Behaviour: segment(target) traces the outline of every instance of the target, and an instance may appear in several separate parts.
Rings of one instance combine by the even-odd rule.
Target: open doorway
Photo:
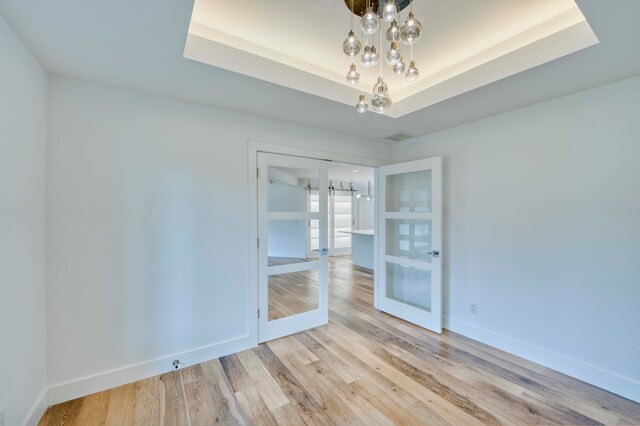
[[[374,168],[340,163],[328,163],[328,245],[330,262],[339,257],[342,262],[347,262],[372,274],[374,270],[374,216],[375,208],[374,183]],[[307,239],[308,243],[307,258],[317,257],[320,248],[318,235],[317,223],[311,223]],[[319,189],[312,180],[307,180],[307,186],[309,203],[316,205],[319,200]]]
[[[259,208],[258,222],[259,236],[259,287],[262,297],[260,301],[260,339],[268,340],[326,323],[329,315],[330,293],[349,290],[358,274],[365,280],[368,292],[373,295],[375,197],[374,192],[374,168],[312,159],[270,154],[259,154],[259,170],[265,170],[259,180],[258,200]]]
[[[259,341],[266,341],[326,324],[331,313],[340,319],[344,309],[363,307],[363,303],[437,332],[441,332],[442,287],[440,250],[442,237],[442,162],[440,158],[426,159],[372,168],[314,158],[257,152],[257,243],[258,317]]]

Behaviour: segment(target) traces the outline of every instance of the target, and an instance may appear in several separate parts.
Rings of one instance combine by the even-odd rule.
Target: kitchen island
[[[353,265],[372,270],[374,269],[374,230],[352,230],[350,231],[341,231],[339,232],[351,234],[352,241],[351,248]]]

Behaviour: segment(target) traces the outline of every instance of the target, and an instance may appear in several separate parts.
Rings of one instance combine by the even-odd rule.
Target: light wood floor
[[[372,309],[372,277],[369,273],[353,268],[347,258],[333,258],[330,267],[330,321],[328,325],[264,344],[254,349],[75,400],[48,408],[39,425],[151,425],[172,424],[211,425],[220,423],[260,425],[347,424],[428,424],[432,425],[517,424],[640,424],[640,405],[597,388],[450,332],[439,336]]]
[[[319,304],[319,293],[318,282],[319,276],[317,271],[306,271],[300,272],[282,274],[269,276],[268,283],[268,319],[269,321],[317,309]],[[302,259],[269,257],[269,266],[305,262],[308,260]]]

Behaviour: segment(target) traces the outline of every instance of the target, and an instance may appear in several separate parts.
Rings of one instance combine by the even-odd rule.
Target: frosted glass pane
[[[309,194],[308,185],[310,183],[312,187],[317,188],[319,172],[318,170],[312,170],[298,169],[270,166],[268,168],[269,177],[268,196],[268,210],[271,212],[319,212],[319,206],[317,190],[315,198]]]
[[[405,304],[430,312],[431,310],[431,271],[418,269],[387,262],[386,265],[386,297]]]
[[[403,257],[418,260],[431,261],[431,257],[427,252],[431,251],[431,221],[425,220],[416,220],[386,219],[386,254],[393,256]]]
[[[305,271],[268,276],[268,320],[270,321],[318,309],[319,305],[318,276],[318,271],[314,270]]]
[[[431,212],[431,170],[421,171],[386,176],[386,212]]]

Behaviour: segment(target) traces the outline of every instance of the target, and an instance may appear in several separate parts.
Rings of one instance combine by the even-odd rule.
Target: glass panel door
[[[391,314],[441,334],[442,321],[441,243],[442,239],[442,165],[441,158],[434,158],[380,167],[378,174],[379,185],[378,208],[378,246],[376,290],[378,308]]]
[[[258,190],[259,280],[259,340],[263,342],[325,324],[328,320],[327,285],[327,193],[328,189],[327,166],[323,161],[271,154],[258,153]],[[315,197],[309,197],[310,186],[319,188]],[[315,246],[315,251],[309,250]]]

